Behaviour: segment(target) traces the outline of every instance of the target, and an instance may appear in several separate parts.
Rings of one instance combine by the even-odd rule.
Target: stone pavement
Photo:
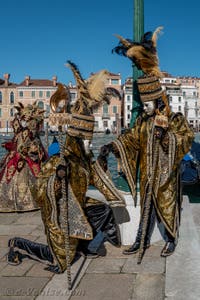
[[[73,290],[69,292],[67,289],[67,274],[56,275],[44,270],[45,265],[37,261],[26,259],[18,266],[14,266],[8,265],[6,261],[7,245],[8,239],[14,236],[18,236],[30,239],[39,242],[46,243],[45,237],[39,211],[26,213],[0,213],[0,300],[69,300],[109,300],[113,299],[124,300],[199,300],[200,296],[199,280],[200,278],[200,261],[198,256],[200,247],[200,204],[189,204],[188,200],[185,196],[183,207],[182,222],[180,230],[180,238],[175,254],[166,259],[160,257],[160,252],[164,244],[162,240],[153,244],[146,252],[141,265],[137,265],[137,255],[123,256],[121,251],[126,247],[116,248],[107,243],[106,244],[107,255],[104,257],[93,259],[84,259],[82,256],[72,267]]]

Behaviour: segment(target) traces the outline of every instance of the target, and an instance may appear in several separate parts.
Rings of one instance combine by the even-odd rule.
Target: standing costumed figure
[[[121,135],[111,144],[106,146],[118,157],[121,162],[121,167],[129,184],[136,206],[136,190],[138,167],[139,165],[140,195],[141,214],[139,226],[136,239],[132,246],[123,252],[126,255],[139,252],[138,263],[141,263],[142,257],[146,248],[150,247],[150,240],[156,219],[164,225],[166,243],[161,253],[161,256],[167,256],[172,254],[175,249],[177,243],[182,199],[180,183],[180,164],[183,157],[190,149],[194,135],[185,118],[181,113],[174,113],[170,111],[166,94],[162,89],[159,79],[162,76],[158,66],[158,60],[156,48],[156,43],[157,35],[161,29],[160,27],[154,32],[146,32],[139,43],[135,43],[118,36],[120,43],[113,51],[129,58],[138,68],[144,72],[144,75],[137,80],[137,85],[141,101],[143,104],[143,111],[136,120],[135,126]]]
[[[34,188],[35,182],[40,170],[41,163],[47,159],[47,155],[42,144],[38,133],[44,117],[44,111],[38,108],[36,104],[24,106],[21,102],[15,107],[17,111],[12,122],[14,136],[11,141],[6,142],[2,145],[8,152],[2,160],[1,162],[0,175],[0,212],[16,212],[29,211],[39,209],[36,200],[33,196],[32,191]]]
[[[10,250],[8,256],[8,260],[11,264],[13,261],[20,262],[20,257],[14,248],[22,249],[42,260],[51,263],[46,269],[52,272],[61,273],[67,269],[69,274],[68,281],[70,287],[70,265],[73,261],[79,243],[79,250],[82,250],[85,255],[93,255],[97,256],[97,253],[92,253],[86,248],[87,242],[91,241],[96,235],[101,230],[109,241],[116,245],[120,245],[119,233],[109,206],[124,206],[124,200],[98,162],[92,162],[92,153],[89,147],[93,135],[94,125],[93,109],[108,100],[105,85],[108,75],[107,71],[102,71],[92,75],[86,82],[82,77],[76,65],[69,61],[68,65],[72,71],[76,80],[78,95],[76,102],[71,109],[71,113],[59,109],[59,103],[65,100],[69,105],[70,97],[68,89],[61,85],[57,91],[51,98],[50,103],[53,113],[50,118],[50,124],[59,127],[60,131],[60,155],[52,155],[43,165],[39,174],[38,183],[37,200],[41,209],[41,213],[48,245],[39,244],[20,238],[12,238],[9,243]],[[86,193],[90,184],[94,185],[105,195],[108,205],[97,205],[97,200],[86,197]],[[64,144],[62,141],[63,133],[67,126],[66,139]],[[83,249],[80,241],[85,241]],[[91,208],[91,205],[95,206],[96,210]]]

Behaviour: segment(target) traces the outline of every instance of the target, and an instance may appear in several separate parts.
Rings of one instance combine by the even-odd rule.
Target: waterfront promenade
[[[200,261],[199,257],[200,241],[200,204],[189,203],[188,198],[184,196],[181,226],[179,242],[175,252],[171,257],[165,258],[160,258],[160,252],[164,244],[162,240],[155,242],[146,252],[141,265],[137,265],[137,255],[124,256],[122,253],[124,246],[120,248],[116,248],[106,243],[107,252],[105,257],[101,257],[94,259],[85,259],[81,256],[72,267],[73,288],[70,293],[67,289],[67,274],[56,275],[44,270],[44,265],[39,262],[25,258],[20,266],[14,266],[8,265],[6,260],[7,246],[8,239],[14,236],[18,236],[30,239],[36,241],[46,243],[43,226],[39,211],[24,213],[0,213],[0,300],[62,300],[66,299],[75,300],[117,300],[200,300],[200,289],[199,285],[200,275]]]

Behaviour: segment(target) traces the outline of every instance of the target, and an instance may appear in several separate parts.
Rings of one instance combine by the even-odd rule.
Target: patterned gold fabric
[[[129,183],[134,199],[136,194],[136,182],[137,162],[139,158],[140,178],[140,194],[141,210],[143,211],[146,196],[150,180],[153,180],[153,190],[152,197],[158,215],[166,228],[174,238],[176,236],[179,219],[181,201],[179,178],[179,165],[184,155],[189,151],[193,138],[193,133],[184,117],[179,113],[175,114],[171,113],[169,120],[169,128],[164,139],[159,146],[159,156],[155,174],[155,178],[151,178],[151,175],[154,158],[154,119],[153,117],[145,118],[141,116],[137,119],[136,124],[133,129],[122,135],[115,141],[113,143],[120,153],[121,161],[121,165]]]
[[[125,202],[123,198],[108,179],[105,187],[105,175],[99,166],[97,172],[95,167],[96,163],[92,163],[90,155],[85,155],[80,142],[75,138],[67,135],[65,146],[65,159],[68,163],[67,197],[68,207],[69,234],[70,236],[70,261],[72,261],[75,255],[78,242],[78,239],[82,239],[91,240],[93,237],[92,229],[84,213],[84,207],[86,207],[86,192],[90,184],[96,186],[105,196],[108,201],[114,206],[124,206]],[[40,207],[48,243],[53,254],[55,260],[59,265],[62,271],[66,269],[65,233],[62,229],[62,215],[64,212],[62,205],[62,199],[61,182],[56,175],[56,169],[60,164],[61,160],[59,156],[52,156],[48,161],[43,164],[37,182],[37,193],[36,198]]]

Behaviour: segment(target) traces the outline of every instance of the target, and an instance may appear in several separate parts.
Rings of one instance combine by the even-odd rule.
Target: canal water
[[[113,181],[117,188],[122,190],[128,192],[130,191],[127,183],[123,176],[122,176],[118,174],[117,165],[117,161],[114,155],[112,153],[109,155],[108,162],[108,167]],[[117,134],[111,134],[97,133],[99,134],[94,134],[93,139],[91,145],[91,149],[94,155],[94,159],[95,161],[100,152],[100,148],[104,145],[108,144],[117,138]],[[48,147],[52,142],[53,138],[53,136],[49,136],[48,139],[44,136],[41,136],[41,140],[46,150]],[[4,136],[0,135],[0,145],[5,142],[12,138],[12,136]],[[6,150],[2,147],[0,146],[0,160],[1,160],[6,153]]]
[[[113,181],[117,188],[126,192],[130,192],[130,190],[128,184],[126,180],[123,176],[118,173],[117,166],[117,161],[114,155],[111,153],[109,156],[108,163],[108,167]],[[117,138],[117,135],[113,134],[109,134],[99,133],[98,134],[94,134],[91,147],[92,150],[94,155],[94,159],[95,161],[100,152],[100,148],[104,145],[108,144]],[[46,136],[42,136],[41,139],[45,148],[47,149],[47,146],[50,145],[53,139],[53,136],[48,136],[48,142]],[[13,137],[11,136],[4,136],[0,135],[0,145],[9,139]],[[0,161],[6,153],[6,150],[2,147],[0,146]],[[200,145],[200,133],[196,133],[198,134],[195,134],[195,139],[194,141]],[[199,196],[198,194],[198,198],[199,200]],[[194,201],[194,198],[190,198],[193,199]]]

